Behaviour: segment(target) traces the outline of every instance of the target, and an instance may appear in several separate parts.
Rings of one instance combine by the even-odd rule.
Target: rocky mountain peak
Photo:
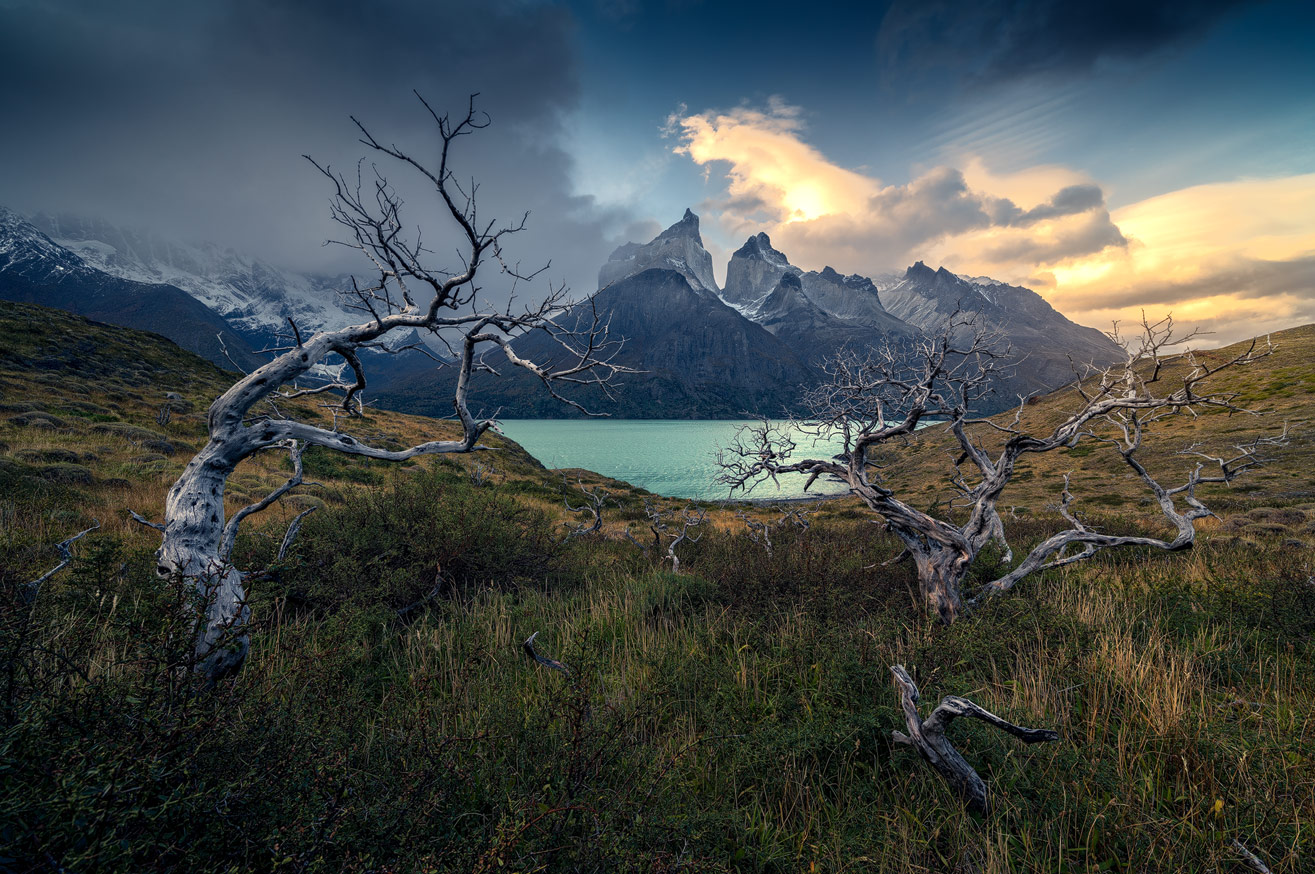
[[[906,271],[904,279],[908,280],[913,279],[925,279],[934,276],[936,272],[930,268],[922,261],[918,260],[911,266]]]
[[[773,248],[770,238],[766,233],[762,232],[749,237],[743,245],[733,253],[732,258],[756,258],[781,266],[789,266],[789,261],[785,254]]]
[[[702,242],[700,232],[700,221],[698,216],[687,207],[681,219],[660,233],[653,242],[678,238],[690,238],[702,248]]]
[[[599,271],[599,289],[650,269],[672,270],[681,274],[695,291],[719,294],[713,274],[711,256],[703,246],[699,230],[699,217],[687,208],[680,220],[663,231],[647,244],[628,242],[617,248]]]
[[[722,296],[727,303],[743,312],[748,312],[761,304],[777,285],[783,274],[794,274],[800,272],[798,268],[790,264],[785,254],[773,248],[769,235],[761,232],[749,237],[741,247],[734,252],[727,267],[726,284]]]

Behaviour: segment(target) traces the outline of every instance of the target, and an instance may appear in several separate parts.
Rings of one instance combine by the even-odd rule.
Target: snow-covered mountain
[[[728,262],[725,289],[718,289],[696,215],[687,209],[681,219],[646,243],[625,243],[601,266],[596,304],[612,318],[612,334],[626,336],[627,364],[644,373],[628,381],[650,381],[648,393],[633,394],[625,415],[722,415],[750,410],[773,414],[821,376],[817,365],[837,350],[906,342],[937,331],[955,309],[977,313],[979,323],[1001,336],[1027,365],[998,387],[1000,405],[1011,404],[1016,393],[1052,389],[1072,379],[1072,363],[1104,365],[1120,358],[1123,351],[1095,330],[1074,324],[1033,291],[986,277],[961,276],[917,262],[903,274],[871,278],[835,270],[803,271],[761,233],[750,237]],[[303,333],[357,323],[363,319],[338,292],[349,279],[292,272],[213,244],[184,244],[90,219],[43,215],[30,222],[0,210],[0,295],[68,308],[103,320],[156,330],[216,360],[215,334],[235,331],[246,351],[285,343],[291,318]],[[430,357],[413,350],[397,355],[372,354],[369,364],[381,401],[392,395],[419,410],[411,398],[443,395]],[[489,388],[508,414],[544,415],[550,411],[527,405],[529,395]],[[390,342],[394,348],[417,341],[414,332]],[[132,313],[133,322],[116,317],[115,306]]]
[[[180,288],[221,315],[257,348],[274,344],[275,335],[288,333],[287,319],[292,318],[303,332],[342,327],[362,321],[362,314],[345,308],[337,291],[350,286],[346,277],[296,273],[211,243],[186,243],[164,239],[154,234],[123,228],[101,220],[65,215],[40,214],[31,219],[33,225],[59,245],[79,255],[86,264],[117,277],[138,282],[167,284]]]
[[[88,263],[80,254],[56,242],[19,215],[0,206],[0,299],[60,308],[100,321],[156,332],[226,368],[240,367],[249,369],[261,363],[244,337],[238,333],[217,313],[181,289],[169,284],[136,281],[109,274]]]

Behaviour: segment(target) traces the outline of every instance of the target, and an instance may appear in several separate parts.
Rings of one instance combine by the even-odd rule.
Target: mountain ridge
[[[253,369],[263,362],[246,341],[224,318],[180,288],[167,284],[139,282],[116,277],[87,264],[81,256],[56,242],[14,212],[0,206],[0,297],[11,301],[57,307],[102,322],[159,333],[225,369]]]
[[[951,312],[967,310],[1030,363],[1000,385],[993,406],[1006,406],[1016,394],[1047,390],[1072,380],[1074,365],[1103,365],[1122,357],[1122,350],[1097,331],[1074,324],[1033,291],[986,277],[961,276],[917,262],[900,275],[868,277],[827,266],[811,272],[792,264],[764,232],[752,235],[729,258],[724,289],[717,285],[697,214],[689,210],[647,243],[629,242],[618,247],[601,267],[594,302],[613,318],[612,336],[625,335],[634,354],[632,386],[652,384],[611,407],[614,415],[706,417],[752,413],[779,414],[821,378],[820,363],[842,348],[860,349],[890,342],[898,346],[937,332]],[[157,330],[227,366],[225,353],[210,337],[224,334],[224,346],[249,369],[262,361],[250,348],[281,344],[289,318],[304,332],[355,323],[361,319],[332,290],[343,278],[294,273],[210,244],[178,244],[90,219],[43,215],[26,225],[21,259],[11,253],[0,272],[10,298],[53,304],[109,321]],[[429,358],[416,351],[394,356],[371,352],[368,363],[375,400],[417,411],[446,414],[443,385]],[[523,391],[492,388],[510,415],[562,415],[565,410]],[[176,278],[182,285],[132,278]],[[719,340],[709,334],[710,325],[728,334]],[[535,348],[535,340],[518,340],[519,349]],[[739,349],[747,361],[735,361],[729,349]]]

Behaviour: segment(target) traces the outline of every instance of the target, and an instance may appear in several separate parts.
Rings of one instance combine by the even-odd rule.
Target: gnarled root
[[[970,810],[984,814],[989,810],[988,789],[983,780],[950,743],[943,734],[955,717],[964,716],[979,719],[1018,738],[1028,744],[1058,740],[1058,733],[1051,730],[1025,728],[1006,721],[964,698],[953,696],[946,696],[926,720],[920,718],[917,708],[919,697],[918,689],[903,665],[893,665],[891,669],[900,692],[902,707],[909,734],[892,730],[892,738],[895,742],[910,745],[964,798]]]

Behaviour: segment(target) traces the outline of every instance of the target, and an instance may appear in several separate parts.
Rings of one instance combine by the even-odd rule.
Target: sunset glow
[[[965,156],[955,165],[928,168],[903,185],[883,185],[877,178],[837,165],[809,143],[802,110],[775,99],[767,109],[686,115],[675,120],[681,138],[673,150],[711,173],[713,218],[731,235],[764,230],[799,265],[816,270],[829,264],[844,272],[890,273],[921,259],[967,275],[987,275],[1039,290],[1058,308],[1080,322],[1102,326],[1138,318],[1143,308],[1171,311],[1217,333],[1219,342],[1235,339],[1256,327],[1315,317],[1308,260],[1315,257],[1315,174],[1211,183],[1174,191],[1108,211],[1097,180],[1076,169],[1052,164],[996,172],[982,156]],[[1071,192],[1089,190],[1095,194],[1080,202]]]

